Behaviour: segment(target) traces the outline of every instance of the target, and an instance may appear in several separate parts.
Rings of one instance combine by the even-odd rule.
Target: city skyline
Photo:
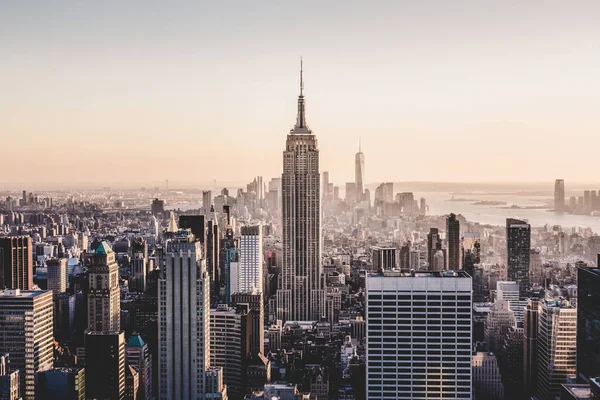
[[[556,2],[544,5],[544,13],[533,3],[494,8],[463,0],[451,8],[433,2],[384,4],[372,7],[353,2],[337,7],[335,2],[318,7],[311,2],[282,9],[267,1],[241,4],[231,13],[226,5],[162,7],[133,2],[118,8],[105,4],[42,3],[32,8],[14,4],[2,6],[0,49],[7,55],[0,71],[7,78],[0,110],[0,129],[18,147],[27,148],[29,156],[24,164],[21,152],[8,153],[5,163],[21,166],[19,174],[1,179],[8,182],[100,182],[108,170],[121,182],[162,181],[179,175],[185,181],[237,180],[237,169],[226,165],[214,170],[224,149],[242,165],[255,165],[257,174],[276,177],[281,165],[276,155],[283,131],[291,126],[298,57],[304,56],[312,126],[321,133],[322,170],[331,172],[332,181],[351,182],[354,145],[360,136],[368,164],[368,181],[553,181],[558,175],[571,182],[595,179],[593,162],[595,154],[599,81],[594,73],[599,61],[593,38],[599,35],[596,19],[600,5],[582,1],[579,8]],[[421,158],[441,159],[447,148],[472,148],[474,138],[478,150],[444,168],[433,168]],[[188,172],[170,166],[167,148],[177,149],[179,156],[192,158],[199,149],[209,149]],[[46,176],[44,146],[29,146],[30,141],[42,144],[59,143],[65,154],[51,161],[59,173]],[[396,168],[389,168],[389,160],[396,159],[396,147],[421,149],[404,153]],[[299,18],[312,21],[309,33],[290,22]],[[137,151],[124,157],[111,156],[135,143]],[[133,160],[144,164],[144,169],[126,168]]]

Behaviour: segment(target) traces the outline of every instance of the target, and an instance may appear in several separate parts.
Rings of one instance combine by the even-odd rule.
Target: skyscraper
[[[209,367],[210,355],[209,343],[210,339],[210,282],[200,244],[188,231],[178,231],[166,242],[166,264],[159,282],[159,360],[158,368],[159,384],[159,400],[189,400],[203,398],[205,391],[205,371]]]
[[[523,379],[525,391],[528,398],[533,397],[537,389],[537,346],[538,324],[538,299],[533,298],[528,300],[524,313],[524,327],[523,350],[523,369],[524,375]]]
[[[86,365],[85,369],[86,379],[86,394],[88,399],[109,399],[120,400],[125,398],[125,366],[126,362],[125,357],[125,341],[124,332],[111,332],[107,331],[105,332],[87,332],[85,339],[85,355]]]
[[[367,400],[382,399],[415,399],[419,398],[436,399],[444,398],[461,399],[471,399],[472,376],[471,359],[472,324],[471,320],[472,290],[471,278],[463,272],[445,272],[439,273],[426,273],[402,274],[395,271],[366,277],[367,346],[366,374]]]
[[[0,288],[31,290],[33,287],[33,272],[32,243],[31,238],[27,236],[12,236],[10,237],[0,237]]]
[[[142,237],[135,237],[132,243],[132,250],[131,269],[129,286],[129,290],[133,292],[146,292],[146,280],[148,260],[148,244]]]
[[[263,291],[262,285],[263,281],[263,262],[262,239],[262,225],[255,225],[253,226],[242,226],[239,244],[238,288],[240,292]]]
[[[577,342],[577,310],[565,301],[561,302],[549,300],[540,300],[538,306],[538,364],[537,395],[541,400],[553,400],[560,394],[561,384],[566,383],[569,376],[576,374],[577,362]]]
[[[519,283],[520,296],[522,298],[526,297],[530,290],[529,278],[531,229],[529,224],[525,221],[508,218],[506,222],[507,254],[507,270],[508,280]]]
[[[371,248],[372,254],[373,268],[374,272],[383,272],[387,270],[392,270],[396,268],[396,254],[397,250],[393,247],[383,247],[375,246]]]
[[[462,249],[462,269],[466,272],[473,277],[475,272],[475,266],[480,264],[481,256],[481,240],[479,232],[466,232],[463,234],[461,247]]]
[[[563,179],[558,179],[555,181],[554,198],[554,210],[558,212],[565,211],[565,188]]]
[[[46,261],[47,271],[47,289],[53,291],[54,295],[55,294],[66,292],[67,288],[67,258],[54,258]]]
[[[600,269],[583,266],[577,266],[577,282],[578,286],[577,303],[577,371],[578,381],[587,382],[591,378],[600,376]]]
[[[448,246],[447,269],[454,270],[460,270],[460,223],[457,219],[455,214],[452,213],[446,217],[446,238]]]
[[[442,241],[437,228],[430,228],[430,231],[427,236],[428,253],[427,255],[428,267],[430,271],[434,271],[434,260],[435,256],[438,251],[442,251]]]
[[[319,320],[325,313],[325,299],[321,274],[321,226],[319,152],[317,145],[317,139],[306,123],[305,100],[303,93],[302,66],[300,76],[300,94],[298,100],[297,120],[287,137],[285,150],[283,154],[282,197],[283,255],[283,264],[277,294],[277,318],[284,320]]]
[[[364,191],[364,174],[365,162],[364,155],[362,152],[360,138],[359,140],[359,149],[355,156],[355,172],[356,194],[356,200],[360,202],[362,199]]]
[[[516,323],[522,323],[524,315],[524,308],[527,303],[525,300],[521,300],[519,292],[519,287],[516,282],[506,281],[499,281],[496,283],[497,291],[497,295],[496,300],[506,300],[509,302],[509,306],[515,317]]]
[[[113,251],[106,242],[101,242],[87,259],[89,288],[88,293],[88,330],[101,332],[104,331],[111,331],[118,332],[120,329],[120,300],[119,277],[119,268]]]
[[[22,291],[18,289],[0,291],[0,354],[10,353],[10,368],[19,370],[20,384],[20,394],[25,400],[33,399],[35,395],[35,373],[53,368],[53,296],[51,291]]]
[[[66,400],[86,400],[86,393],[85,368],[66,368],[62,367],[46,371],[41,371],[36,374],[36,400],[53,400],[57,399]]]
[[[250,348],[251,356],[255,358],[259,353],[264,354],[264,311],[263,292],[254,291],[253,292],[239,293],[232,294],[231,302],[232,306],[236,307],[241,304],[246,304],[249,306],[251,313],[251,325]]]
[[[204,211],[204,215],[208,215],[211,209],[212,203],[212,193],[209,189],[208,191],[203,191],[202,196],[202,204]]]
[[[139,334],[135,333],[128,339],[125,349],[126,359],[128,365],[136,368],[139,373],[139,400],[153,399],[152,380],[152,358],[147,344],[143,340]]]

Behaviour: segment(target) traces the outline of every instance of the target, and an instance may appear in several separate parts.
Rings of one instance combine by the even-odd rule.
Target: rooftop
[[[10,289],[0,291],[0,296],[5,298],[9,297],[14,298],[33,298],[47,293],[51,293],[51,291],[41,291],[43,290],[36,291],[30,290]]]
[[[95,254],[105,255],[113,252],[113,251],[106,241],[102,241],[97,247],[95,250]]]
[[[596,399],[596,396],[592,392],[589,384],[562,384],[563,388],[571,395],[576,399],[581,400],[589,400]]]
[[[444,271],[418,271],[404,272],[397,270],[387,270],[382,273],[375,273],[369,274],[369,277],[375,278],[378,277],[402,277],[425,278],[471,278],[466,272],[461,270],[457,271],[450,270]]]

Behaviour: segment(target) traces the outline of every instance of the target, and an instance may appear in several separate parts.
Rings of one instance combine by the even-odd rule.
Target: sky
[[[253,176],[280,177],[286,135],[295,122],[299,80],[299,60],[303,58],[308,124],[318,137],[322,171],[330,171],[330,179],[338,184],[354,180],[354,157],[360,136],[365,157],[366,181],[504,182],[509,181],[599,181],[600,110],[600,1],[482,1],[478,0],[364,1],[263,1],[31,1],[0,1],[0,102],[1,184],[69,182],[163,182],[250,181]]]

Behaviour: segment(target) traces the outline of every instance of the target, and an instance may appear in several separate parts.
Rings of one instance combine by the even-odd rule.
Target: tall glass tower
[[[283,154],[282,197],[283,255],[283,265],[277,293],[277,318],[284,320],[317,320],[325,314],[324,293],[321,277],[321,225],[319,151],[317,147],[317,139],[306,123],[305,108],[305,99],[303,93],[302,65],[301,63],[300,80],[300,94],[298,98],[297,120],[287,137],[285,150]]]
[[[355,172],[356,194],[357,200],[358,202],[362,201],[363,196],[364,192],[364,178],[365,160],[363,152],[362,154],[360,139],[359,140],[359,150],[355,156]]]

